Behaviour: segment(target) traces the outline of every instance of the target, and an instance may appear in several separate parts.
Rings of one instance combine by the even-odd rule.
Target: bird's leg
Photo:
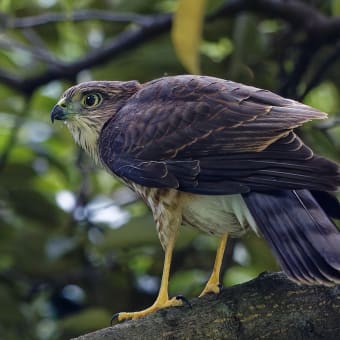
[[[151,313],[159,309],[173,306],[177,306],[182,305],[183,300],[184,299],[180,297],[176,297],[169,299],[168,292],[168,285],[170,268],[173,250],[175,242],[176,236],[176,231],[171,236],[167,245],[165,252],[165,257],[161,282],[160,288],[158,296],[153,305],[146,309],[141,311],[135,312],[123,312],[118,314],[118,321],[122,321],[128,319],[134,319],[142,317]]]
[[[223,257],[227,242],[228,236],[228,234],[226,234],[221,237],[219,245],[217,251],[214,265],[212,273],[205,287],[199,296],[200,297],[201,297],[208,293],[213,293],[218,294],[220,291],[220,270],[222,263]]]

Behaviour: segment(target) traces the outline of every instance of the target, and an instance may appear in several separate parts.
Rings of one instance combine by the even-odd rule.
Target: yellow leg
[[[177,306],[182,305],[182,300],[176,297],[169,299],[168,292],[168,285],[170,268],[173,250],[175,242],[176,236],[175,232],[171,237],[166,248],[165,257],[161,282],[159,293],[157,298],[153,305],[146,309],[141,311],[135,312],[123,312],[118,314],[118,321],[122,321],[128,319],[133,319],[140,318],[153,312],[159,309],[168,307],[173,306]]]
[[[212,273],[205,287],[199,296],[200,297],[201,297],[208,293],[213,293],[218,294],[220,291],[220,284],[219,280],[220,274],[220,270],[222,263],[223,257],[227,242],[228,236],[228,234],[226,234],[221,237],[219,245],[217,251],[214,265]]]

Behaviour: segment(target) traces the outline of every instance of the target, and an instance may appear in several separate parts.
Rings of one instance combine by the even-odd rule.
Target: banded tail
[[[340,205],[338,201],[327,193],[312,193],[307,190],[282,191],[267,193],[251,192],[243,195],[246,204],[257,224],[258,229],[269,244],[281,267],[290,279],[299,283],[310,284],[332,285],[340,283],[340,232],[327,215],[336,218],[340,218]]]

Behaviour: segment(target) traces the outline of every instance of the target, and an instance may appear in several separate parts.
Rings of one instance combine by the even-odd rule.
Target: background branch
[[[163,33],[170,30],[172,19],[172,14],[148,16],[129,14],[121,14],[109,13],[98,10],[84,10],[68,14],[52,13],[23,18],[7,19],[5,27],[15,29],[30,28],[67,20],[79,21],[97,19],[115,22],[122,22],[137,23],[141,26],[127,29],[102,47],[89,52],[83,57],[72,62],[60,64],[57,68],[49,68],[40,74],[25,78],[10,73],[4,70],[0,70],[0,81],[18,91],[28,95],[38,87],[54,80],[63,79],[73,79],[82,70],[100,65],[118,56],[123,52],[136,48],[142,44]],[[321,46],[332,42],[340,37],[340,17],[326,17],[312,7],[299,1],[267,0],[248,1],[244,0],[235,0],[227,2],[214,12],[207,16],[207,21],[212,21],[218,18],[233,16],[246,11],[259,13],[263,16],[280,18],[306,33],[305,46],[309,48],[305,52],[304,49],[296,64],[295,70],[285,84],[281,94],[287,93],[287,88],[298,81],[316,52]],[[48,52],[44,53],[39,49],[40,55],[51,57]],[[310,58],[305,58],[307,53]]]
[[[142,26],[148,26],[153,23],[155,17],[146,15],[140,15],[132,13],[109,13],[103,10],[81,10],[70,13],[46,13],[41,15],[33,16],[22,18],[16,18],[10,19],[8,17],[6,27],[9,28],[24,29],[47,25],[47,24],[63,22],[68,21],[72,21],[76,22],[81,21],[97,20],[104,21],[119,23],[134,23],[138,24]]]
[[[152,24],[151,23],[147,29],[142,27],[136,28],[134,27],[122,32],[116,37],[110,41],[104,46],[96,50],[90,52],[85,56],[73,62],[68,63],[64,63],[62,68],[60,67],[47,70],[41,74],[26,78],[22,78],[0,69],[0,81],[20,92],[25,94],[29,94],[34,91],[37,87],[44,85],[51,81],[59,79],[72,79],[81,71],[104,63],[121,54],[122,53],[134,48],[160,34],[170,28],[171,20],[171,15],[163,15],[161,16],[156,16]]]
[[[319,66],[315,72],[313,76],[306,86],[306,87],[302,94],[300,95],[299,100],[303,100],[303,99],[307,94],[307,93],[321,82],[326,73],[333,64],[339,59],[340,55],[340,41],[338,41],[336,45],[334,50],[332,50],[329,54]]]

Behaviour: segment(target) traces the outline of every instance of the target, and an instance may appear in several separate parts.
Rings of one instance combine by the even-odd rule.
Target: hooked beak
[[[54,120],[66,120],[67,116],[66,106],[65,103],[65,99],[63,98],[59,100],[59,101],[53,108],[51,112],[51,120],[53,124]]]

